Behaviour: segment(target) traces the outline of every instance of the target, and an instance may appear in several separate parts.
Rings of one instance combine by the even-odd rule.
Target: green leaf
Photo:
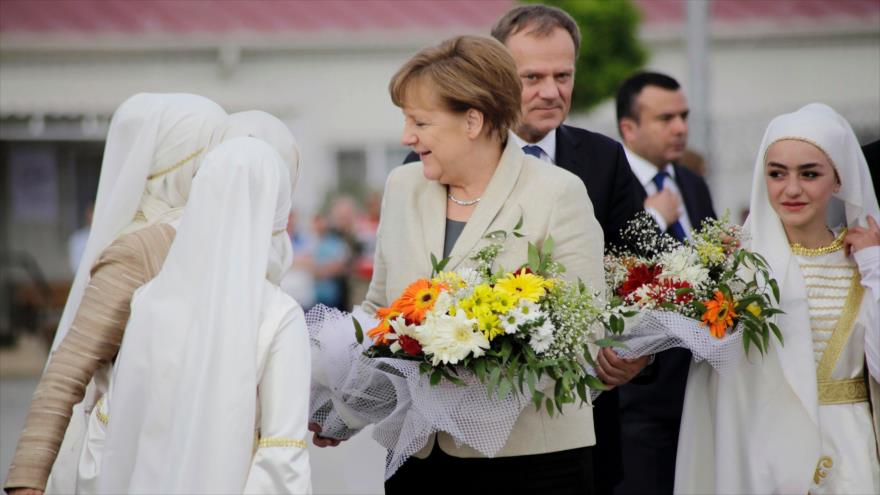
[[[500,382],[497,395],[498,399],[500,400],[506,397],[508,393],[510,393],[512,388],[512,384],[509,378],[503,377]]]
[[[609,388],[596,377],[591,375],[585,375],[584,378],[587,386],[592,389],[601,390],[606,390]]]
[[[536,394],[535,386],[536,388],[537,374],[531,369],[527,369],[526,374],[526,380],[531,394]]]
[[[528,261],[527,265],[532,271],[536,273],[540,271],[540,256],[536,246],[530,242],[528,246]]]
[[[356,318],[352,317],[352,319],[355,329],[355,334],[356,340],[359,345],[363,343],[364,338],[364,334],[363,329],[360,323]]]
[[[542,252],[543,256],[549,258],[553,251],[555,247],[555,242],[552,235],[548,235],[542,246]]]
[[[774,297],[774,298],[777,303],[780,301],[780,293],[778,285],[776,281],[776,280],[772,278],[768,280],[768,282],[771,287]]]
[[[440,383],[441,380],[443,375],[440,369],[435,369],[430,378],[430,385],[435,386]]]
[[[424,362],[419,364],[419,368],[420,374],[426,374],[431,372],[433,368],[430,363]]]
[[[514,231],[518,231],[523,225],[524,218],[522,214],[521,214],[518,221],[515,226],[514,229]]]
[[[751,338],[750,332],[744,329],[743,334],[743,340],[744,350],[747,357],[748,357],[750,349],[750,345],[749,345]]]
[[[554,415],[554,404],[552,400],[548,398],[547,398],[545,402],[545,406],[548,413],[551,417]]]
[[[781,332],[779,328],[775,323],[771,322],[770,321],[769,326],[770,328],[773,332],[781,344],[784,345],[784,340]]]
[[[624,349],[628,349],[628,346],[624,343],[615,339],[611,338],[605,338],[597,340],[593,343],[600,347],[614,347]]]
[[[587,389],[586,382],[584,381],[579,381],[577,385],[577,391],[578,395],[582,402],[586,403],[588,401],[586,387]]]
[[[486,234],[483,239],[496,240],[494,239],[498,239],[505,240],[508,234],[506,231],[502,230],[497,230]]]

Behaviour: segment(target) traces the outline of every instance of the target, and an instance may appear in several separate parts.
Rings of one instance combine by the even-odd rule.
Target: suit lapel
[[[581,167],[579,162],[579,158],[582,154],[578,153],[576,149],[580,146],[580,142],[573,137],[567,130],[566,126],[562,125],[556,130],[556,165],[557,165],[578,175],[578,171]]]
[[[435,255],[439,261],[443,254],[446,222],[446,206],[447,194],[445,186],[435,181],[428,181],[424,193],[420,195],[418,202],[420,212],[421,226],[423,232],[424,244],[427,251],[426,258],[430,261],[430,254]]]
[[[482,198],[454,246],[450,254],[450,261],[446,268],[448,270],[454,270],[470,255],[479,241],[487,232],[491,224],[512,192],[520,174],[525,156],[513,139],[509,138],[500,160],[499,164]]]
[[[673,167],[675,171],[675,180],[685,206],[692,229],[696,230],[701,225],[702,221],[706,216],[701,205],[697,204],[697,200],[694,194],[697,188],[683,172],[680,165],[673,163]]]

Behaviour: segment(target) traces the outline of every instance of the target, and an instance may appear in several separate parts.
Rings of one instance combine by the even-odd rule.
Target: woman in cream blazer
[[[389,304],[415,279],[432,275],[431,254],[442,259],[445,243],[450,260],[445,269],[452,270],[468,266],[470,256],[489,242],[485,234],[498,230],[512,231],[521,217],[523,238],[509,236],[496,263],[511,270],[526,262],[528,242],[540,244],[551,235],[555,242],[554,257],[567,267],[566,279],[580,279],[595,288],[603,287],[603,236],[582,181],[571,173],[523,153],[507,132],[519,115],[520,84],[513,59],[496,40],[463,35],[422,51],[401,68],[391,83],[392,100],[403,109],[406,121],[402,142],[418,153],[423,161],[399,167],[389,175],[384,194],[373,278],[363,307],[368,312]],[[522,412],[497,459],[478,459],[480,453],[440,433],[386,482],[386,493],[404,493],[449,469],[468,482],[459,489],[499,492],[506,487],[529,493],[588,492],[592,490],[590,447],[595,444],[591,407],[570,407],[561,415],[550,416],[529,406]],[[460,232],[453,245],[447,238]]]

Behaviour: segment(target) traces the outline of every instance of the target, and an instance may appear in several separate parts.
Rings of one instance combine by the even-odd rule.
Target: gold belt
[[[863,377],[858,378],[841,380],[827,380],[818,382],[818,397],[820,405],[845,404],[865,402],[869,399],[867,387]]]

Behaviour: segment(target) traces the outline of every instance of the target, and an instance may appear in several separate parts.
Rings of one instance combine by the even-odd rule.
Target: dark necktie
[[[536,145],[526,145],[521,149],[527,154],[535,157],[542,160],[543,152],[541,147]]]
[[[684,241],[687,237],[683,227],[677,219],[674,223],[668,225],[667,232],[679,241]],[[657,188],[658,192],[662,191],[664,182],[668,175],[665,171],[661,171],[654,176],[653,181]]]

